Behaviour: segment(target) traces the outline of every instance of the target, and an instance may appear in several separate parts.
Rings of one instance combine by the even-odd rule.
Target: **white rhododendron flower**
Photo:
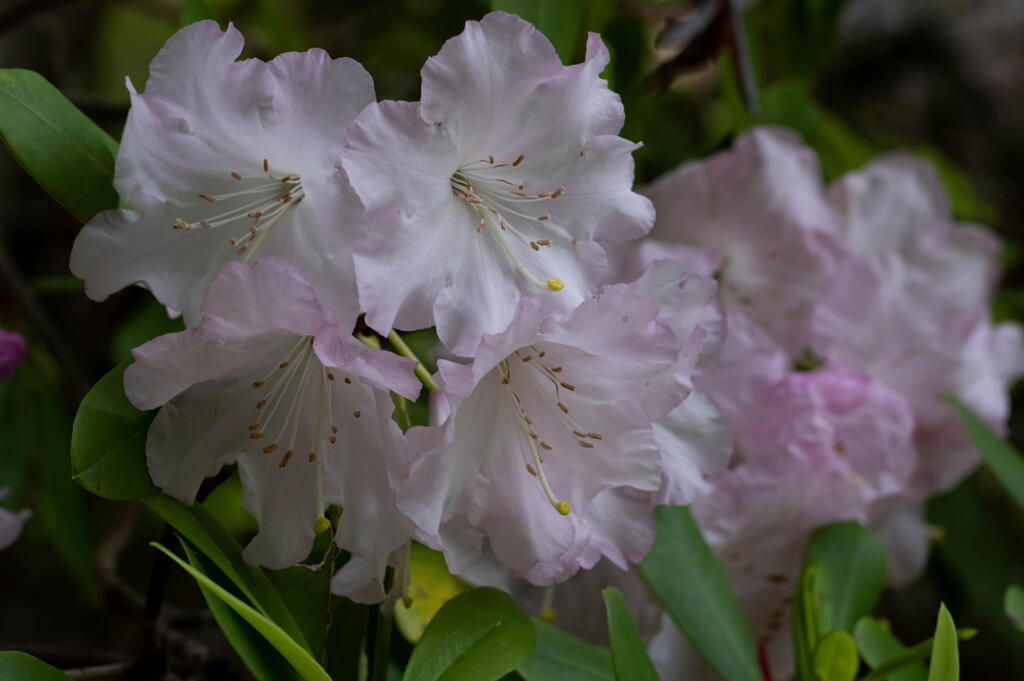
[[[414,399],[420,390],[409,360],[361,345],[320,303],[312,286],[282,259],[267,258],[255,264],[230,263],[213,281],[202,306],[202,323],[192,329],[159,337],[135,350],[135,362],[125,372],[125,393],[139,409],[161,408],[148,433],[147,448],[148,467],[154,483],[169,495],[192,504],[203,479],[217,473],[225,465],[237,462],[245,491],[245,504],[259,521],[259,532],[243,552],[249,562],[281,569],[305,559],[312,548],[314,535],[330,526],[323,513],[333,503],[345,509],[334,539],[339,546],[364,559],[348,569],[379,574],[379,560],[401,547],[409,538],[412,524],[397,510],[389,476],[403,474],[401,432],[391,418],[393,407],[388,389]],[[355,590],[350,574],[344,584]]]
[[[594,291],[606,258],[594,239],[619,240],[641,237],[654,222],[650,202],[632,191],[634,143],[617,136],[624,119],[622,103],[599,76],[610,58],[599,37],[590,35],[585,62],[565,68],[548,39],[528,22],[497,11],[471,23],[423,66],[421,102],[382,102],[368,106],[351,126],[342,162],[352,184],[374,219],[372,232],[356,246],[355,259],[360,298],[369,326],[382,332],[436,325],[441,339],[455,354],[472,355],[482,336],[506,330],[524,296],[544,310],[570,310]]]
[[[23,525],[32,517],[32,511],[29,509],[23,509],[16,511],[11,511],[6,508],[0,507],[0,549],[6,548],[15,542],[20,535]],[[0,488],[0,502],[8,495],[8,489]]]
[[[75,242],[70,269],[86,282],[87,295],[98,300],[130,284],[141,283],[171,309],[183,312],[188,325],[195,325],[206,286],[224,263],[234,260],[252,260],[268,255],[281,256],[299,267],[320,292],[324,304],[346,319],[358,313],[350,251],[362,227],[362,211],[338,164],[346,126],[375,97],[371,77],[352,59],[332,59],[322,50],[283,54],[268,62],[252,59],[237,62],[244,40],[233,26],[223,33],[215,22],[205,20],[182,29],[170,39],[151,64],[145,92],[137,93],[129,82],[132,104],[118,155],[115,184],[129,210],[103,211],[87,224]]]

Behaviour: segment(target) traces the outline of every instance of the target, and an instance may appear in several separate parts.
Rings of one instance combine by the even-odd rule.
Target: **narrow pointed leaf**
[[[293,667],[305,681],[331,681],[329,676],[304,647],[291,638],[286,632],[265,616],[235,596],[161,545],[154,542],[150,545],[161,551],[187,572],[212,594],[221,600],[238,614],[269,642]]]
[[[656,507],[657,536],[654,546],[639,568],[641,573],[665,607],[678,627],[726,681],[762,681],[756,655],[755,643],[726,572],[707,545],[688,507]]]
[[[1024,456],[996,433],[970,409],[956,398],[948,398],[964,425],[970,438],[988,467],[1020,508],[1024,510]]]
[[[77,218],[83,222],[102,210],[118,207],[118,196],[112,185],[118,144],[93,122],[41,75],[32,71],[17,69],[0,69],[0,137],[20,165],[56,200]]]
[[[821,599],[825,607],[820,607],[818,614],[818,634],[834,630],[852,631],[857,620],[871,612],[882,592],[886,574],[886,554],[884,544],[875,534],[855,521],[845,521],[820,528],[812,535],[805,552],[805,564],[819,564],[818,587],[822,592]]]
[[[431,621],[413,652],[403,677],[404,681],[495,681],[517,668],[529,655],[535,644],[536,637],[532,623],[508,594],[493,588],[478,588],[459,595],[444,605]]]
[[[646,645],[637,628],[622,593],[614,587],[609,587],[602,592],[606,608],[612,659],[616,681],[658,681],[658,676],[647,652]]]
[[[533,622],[536,631],[537,641],[536,646],[530,656],[516,671],[526,681],[614,681],[611,656],[608,649],[590,644],[553,625],[535,618]]]
[[[959,671],[958,636],[953,620],[944,604],[940,605],[929,667],[928,681],[959,681],[960,676]]]

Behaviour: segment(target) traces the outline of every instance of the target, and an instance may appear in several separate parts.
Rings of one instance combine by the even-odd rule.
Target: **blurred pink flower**
[[[8,547],[16,541],[20,534],[24,523],[32,517],[32,511],[28,509],[24,509],[17,511],[11,511],[0,506],[0,550]],[[0,501],[8,494],[6,489],[0,488]]]
[[[599,76],[610,58],[598,35],[590,34],[585,62],[565,68],[548,39],[532,25],[512,15],[496,11],[467,26],[423,66],[421,102],[382,102],[368,106],[351,127],[342,163],[356,191],[375,220],[373,231],[356,246],[355,258],[360,298],[369,326],[384,333],[394,326],[407,329],[436,325],[441,339],[454,353],[472,356],[483,334],[498,334],[508,327],[523,297],[546,311],[569,311],[595,290],[606,258],[594,239],[621,240],[643,236],[654,222],[650,202],[632,191],[634,143],[617,136],[624,119],[622,103]]]
[[[147,462],[153,482],[168,494],[191,505],[203,479],[216,474],[221,467],[237,462],[245,490],[244,503],[259,521],[259,532],[243,551],[247,561],[277,569],[305,560],[313,545],[316,524],[329,504],[344,506],[345,514],[334,538],[339,546],[367,560],[349,567],[370,578],[381,571],[374,561],[398,549],[411,536],[411,524],[397,509],[389,476],[404,475],[400,430],[390,417],[394,407],[388,389],[414,399],[421,388],[412,373],[412,361],[362,345],[322,307],[311,285],[281,258],[266,258],[256,264],[230,263],[215,277],[203,303],[201,325],[189,330],[159,337],[134,350],[135,361],[125,372],[125,394],[140,409],[160,408],[147,437]],[[359,585],[349,578],[339,583],[358,593]]]
[[[223,32],[214,21],[204,21],[185,27],[172,36],[151,64],[145,93],[137,93],[129,81],[132,105],[118,154],[115,186],[130,209],[101,212],[84,227],[71,252],[71,270],[85,281],[87,294],[98,301],[126,286],[141,282],[167,307],[184,313],[188,326],[197,324],[204,291],[223,263],[278,255],[301,267],[338,318],[353,323],[358,312],[351,251],[355,238],[363,232],[362,209],[338,166],[346,125],[375,97],[371,76],[352,59],[332,59],[322,50],[283,54],[268,62],[252,59],[236,62],[243,46],[243,36],[232,26]]]
[[[10,332],[0,328],[0,382],[5,381],[23,361],[27,353],[27,344],[23,336],[14,332]]]

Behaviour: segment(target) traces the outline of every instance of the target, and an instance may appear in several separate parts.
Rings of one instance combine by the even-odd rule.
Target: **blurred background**
[[[888,149],[905,148],[932,158],[944,176],[958,219],[990,225],[1004,238],[1005,279],[994,310],[998,319],[1024,319],[1024,50],[1024,0],[762,0],[742,3],[746,42],[731,41],[729,0],[678,2],[579,0],[544,26],[566,61],[581,58],[586,30],[601,31],[614,57],[605,75],[624,100],[628,117],[623,136],[646,143],[637,153],[637,179],[641,184],[688,159],[706,156],[752,124],[773,123],[794,127],[818,152],[830,180]],[[0,390],[0,488],[10,488],[4,507],[35,509],[22,540],[0,554],[0,649],[25,649],[64,668],[125,660],[160,638],[169,644],[171,669],[183,679],[245,679],[246,674],[203,611],[197,591],[184,574],[172,573],[166,583],[170,625],[156,630],[150,614],[162,595],[149,590],[155,555],[146,543],[160,538],[162,524],[138,503],[114,503],[90,496],[70,480],[69,441],[75,406],[90,386],[141,342],[178,327],[142,289],[124,291],[99,304],[88,300],[66,266],[79,223],[43,192],[5,152],[0,150],[0,327],[22,333],[30,341],[30,358]],[[945,600],[961,626],[978,627],[980,634],[961,649],[964,680],[1024,678],[1024,635],[1013,629],[1002,610],[1005,586],[1024,581],[1024,519],[990,477],[982,471],[929,505],[934,542],[928,573],[908,590],[886,594],[882,610],[901,639],[910,643],[931,635],[937,600]],[[125,75],[142,90],[150,60],[182,20],[183,3],[172,0],[0,0],[0,67],[36,69],[117,139],[128,108]],[[235,22],[247,38],[245,56],[269,58],[280,52],[315,47],[360,61],[374,77],[379,99],[418,99],[419,67],[443,42],[492,7],[524,5],[520,2],[468,0],[204,0],[215,19]],[[232,510],[238,488],[229,479],[207,501]],[[1011,422],[1011,439],[1024,440],[1024,414],[1017,398]],[[743,83],[735,64],[748,60],[756,90]],[[248,531],[250,520],[235,512],[233,523],[239,534]]]

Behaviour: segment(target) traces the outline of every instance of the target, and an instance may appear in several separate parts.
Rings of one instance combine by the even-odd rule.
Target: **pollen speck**
[[[555,291],[561,291],[564,287],[564,283],[560,279],[556,277],[552,277],[547,281],[547,285],[550,290]]]
[[[571,509],[570,503],[566,500],[562,500],[556,505],[556,509],[562,516],[569,515]]]
[[[315,520],[313,527],[315,533],[320,534],[330,529],[331,525],[330,520],[325,517],[321,516]]]

